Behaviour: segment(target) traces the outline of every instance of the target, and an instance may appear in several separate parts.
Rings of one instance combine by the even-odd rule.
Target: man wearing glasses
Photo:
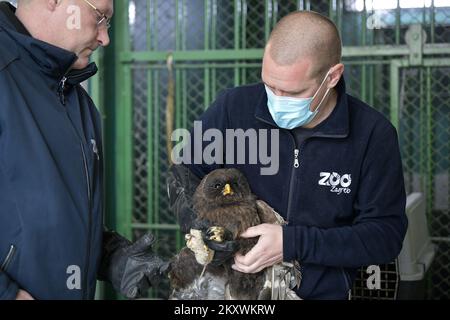
[[[91,54],[99,47],[107,46],[110,42],[108,30],[113,12],[113,0],[19,0],[17,10],[7,2],[0,2],[0,299],[90,299],[94,297],[97,278],[110,281],[116,290],[131,299],[142,296],[155,279],[159,279],[166,265],[151,252],[153,237],[147,234],[133,244],[114,232],[103,231],[103,168],[100,114],[80,84],[98,72],[95,64],[89,62]]]

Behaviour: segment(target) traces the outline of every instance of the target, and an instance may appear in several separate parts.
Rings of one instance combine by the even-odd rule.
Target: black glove
[[[211,265],[218,266],[223,264],[227,261],[232,258],[239,249],[239,243],[237,240],[233,240],[233,236],[230,231],[222,227],[215,226],[207,220],[196,220],[194,223],[192,228],[202,231],[202,235],[203,241],[209,248],[215,251],[214,254],[213,259],[210,263]],[[216,231],[218,228],[221,229],[220,241],[214,239],[217,235]]]
[[[154,236],[149,233],[144,235],[133,244],[125,238],[114,232],[104,232],[104,253],[99,274],[99,279],[109,281],[113,286],[115,290],[131,300],[145,296],[148,288],[158,283],[169,271],[169,263],[164,261],[152,251],[152,246],[154,242]]]

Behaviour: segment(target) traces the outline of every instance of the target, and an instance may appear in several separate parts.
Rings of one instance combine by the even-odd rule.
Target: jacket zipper
[[[86,265],[84,275],[84,285],[85,283],[84,297],[87,301],[88,295],[89,290],[88,281],[89,281],[88,276],[90,256],[91,231],[92,220],[91,209],[91,192],[89,172],[87,165],[87,160],[86,155],[83,144],[82,142],[80,143],[83,157],[83,163],[84,167],[87,186],[88,202],[88,239],[87,244],[86,261]]]
[[[293,184],[295,172],[298,167],[296,169],[295,165],[295,161],[294,164],[291,170],[290,180],[289,184],[288,203],[286,217],[286,223],[289,224],[290,222],[290,214],[292,201],[293,195],[293,188],[294,182]],[[298,163],[298,155],[295,159],[296,159]]]
[[[85,269],[83,275],[83,282],[85,286],[84,290],[82,290],[82,295],[84,299],[88,299],[88,275],[90,255],[91,231],[92,218],[91,211],[91,195],[90,178],[88,169],[87,164],[87,159],[85,151],[82,140],[77,133],[71,119],[68,115],[66,110],[66,115],[72,127],[76,136],[80,139],[80,143],[82,154],[84,170],[86,181],[88,201],[88,236],[87,241],[86,264]],[[61,103],[65,106],[64,89],[65,83],[68,79],[64,76],[60,84],[60,95]]]
[[[289,185],[288,203],[286,217],[286,224],[289,224],[290,222],[289,218],[290,216],[291,207],[293,194],[293,183],[295,171],[297,169],[300,167],[300,154],[301,148],[304,144],[307,139],[305,139],[299,147],[297,147],[293,133],[289,131],[289,133],[291,136],[293,141],[294,149],[294,155],[293,168],[291,169],[291,173]],[[257,117],[256,118],[272,126],[274,125],[261,118]],[[278,130],[280,130],[279,127]]]
[[[66,83],[69,78],[71,79],[79,77],[83,77],[85,75],[90,74],[90,71],[85,71],[87,72],[84,72],[72,77],[64,76],[63,77],[60,82],[58,90],[58,92],[60,99],[61,102],[64,106],[66,103],[65,96],[64,92]]]
[[[297,169],[299,169],[300,165],[300,159],[301,151],[302,147],[307,139],[306,139],[302,142],[300,146],[297,146],[293,135],[292,132],[289,132],[293,140],[294,148],[294,157],[293,166],[292,166],[290,179],[289,186],[288,203],[286,217],[288,225],[290,221],[291,205],[292,207],[293,197],[293,190],[294,182],[293,184],[295,174]]]
[[[62,104],[65,106],[66,103],[65,98],[64,92],[65,88],[65,84],[68,78],[64,76],[60,82],[58,90],[59,97]]]
[[[300,165],[299,160],[299,149],[294,149],[294,168],[299,168]]]
[[[3,263],[0,267],[0,271],[6,271],[10,263],[11,262],[16,250],[16,247],[13,245],[11,245],[7,255]]]

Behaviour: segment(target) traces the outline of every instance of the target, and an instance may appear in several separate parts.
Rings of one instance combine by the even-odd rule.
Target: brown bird
[[[193,198],[194,211],[196,212],[198,221],[208,221],[209,229],[203,233],[199,230],[191,229],[191,233],[186,236],[187,245],[173,260],[169,277],[173,290],[171,299],[237,299],[241,300],[264,299],[270,299],[270,296],[261,296],[266,278],[263,271],[253,274],[242,273],[232,269],[233,259],[232,257],[219,266],[209,264],[214,257],[215,252],[207,247],[203,241],[206,233],[207,239],[221,243],[231,240],[237,242],[239,247],[238,252],[244,255],[257,243],[257,238],[248,239],[240,237],[240,234],[250,227],[263,223],[278,223],[280,217],[265,203],[257,200],[256,196],[251,192],[249,185],[244,175],[238,169],[217,169],[204,177],[197,188]]]

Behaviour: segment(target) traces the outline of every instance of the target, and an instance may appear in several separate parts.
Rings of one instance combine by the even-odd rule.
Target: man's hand
[[[256,273],[270,266],[283,261],[283,248],[282,227],[278,225],[268,224],[263,224],[249,228],[240,236],[246,238],[260,237],[256,245],[244,256],[237,254],[235,257],[235,264],[231,267],[235,270],[245,273]]]
[[[169,267],[169,263],[164,261],[154,253],[152,247],[155,240],[153,235],[149,233],[145,234],[134,243],[132,243],[125,238],[114,232],[106,232],[105,237],[104,249],[106,252],[102,260],[102,265],[99,275],[99,280],[107,280],[113,285],[114,289],[130,299],[142,298],[146,293],[148,288],[156,284],[165,277]]]
[[[16,297],[16,300],[34,300],[34,298],[27,292],[23,290],[19,290]]]

